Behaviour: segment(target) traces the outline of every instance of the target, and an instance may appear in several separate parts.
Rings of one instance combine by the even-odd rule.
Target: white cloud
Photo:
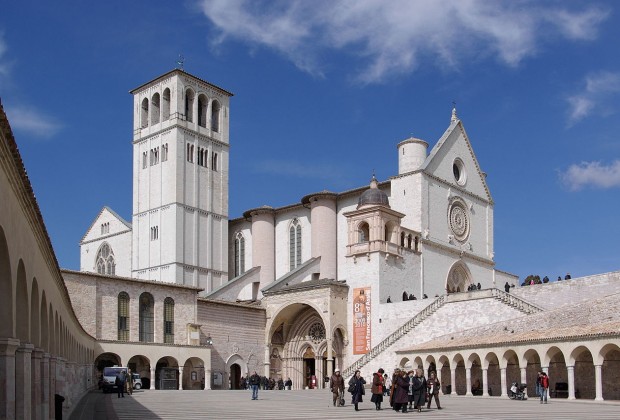
[[[598,112],[603,115],[613,113],[611,101],[620,90],[620,72],[600,71],[586,75],[582,90],[576,94],[570,96],[565,99],[569,105],[568,119],[569,127],[594,113]]]
[[[560,174],[561,181],[572,191],[577,191],[589,186],[597,188],[609,188],[620,187],[620,159],[608,165],[605,165],[598,161],[590,162],[583,162],[579,164],[572,164],[565,172]]]
[[[62,125],[54,119],[31,107],[19,106],[7,107],[6,112],[13,130],[17,131],[21,130],[35,137],[46,139],[53,137],[62,127]]]
[[[592,6],[579,11],[546,8],[535,2],[524,1],[514,2],[505,1],[465,0],[442,2],[434,0],[325,0],[303,1],[198,0],[204,14],[213,22],[219,33],[213,40],[213,45],[219,45],[229,38],[241,40],[253,46],[265,46],[281,53],[302,70],[322,77],[328,64],[320,59],[327,52],[342,51],[361,60],[361,67],[355,76],[357,80],[366,83],[380,82],[393,75],[409,73],[419,65],[422,56],[432,58],[438,66],[455,68],[460,63],[481,53],[494,55],[501,61],[510,66],[518,65],[523,59],[535,53],[549,32],[556,32],[567,38],[588,40],[596,37],[598,24],[608,17],[609,12]]]
[[[4,37],[2,32],[0,32],[0,88],[4,87],[5,80],[9,74],[10,63],[6,60],[5,55],[8,48],[5,41],[4,42]]]

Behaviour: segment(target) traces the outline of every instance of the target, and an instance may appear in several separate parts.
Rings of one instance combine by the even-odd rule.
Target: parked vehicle
[[[133,388],[136,390],[140,390],[143,386],[142,381],[140,375],[136,373],[132,373],[133,383]]]
[[[127,374],[128,368],[124,367],[115,366],[113,367],[105,367],[103,371],[102,382],[103,393],[117,391],[116,381],[116,377],[123,371]]]
[[[520,384],[517,382],[513,382],[510,389],[508,393],[508,395],[510,399],[521,400],[526,400],[527,398],[526,391],[527,385],[525,384]]]

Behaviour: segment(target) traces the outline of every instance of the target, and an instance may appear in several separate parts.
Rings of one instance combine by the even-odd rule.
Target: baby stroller
[[[520,384],[517,382],[513,382],[508,393],[509,398],[515,400],[526,400],[527,396],[525,391],[528,385],[524,384]]]

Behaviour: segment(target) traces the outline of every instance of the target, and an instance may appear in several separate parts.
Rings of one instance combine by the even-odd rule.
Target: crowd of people
[[[289,377],[286,381],[281,378],[277,380],[273,378],[268,378],[265,376],[260,376],[255,373],[258,378],[253,378],[258,388],[264,390],[292,390],[292,381]],[[251,389],[252,383],[251,384],[254,374],[246,378],[241,376],[239,387],[243,390]]]
[[[422,369],[408,370],[395,369],[390,378],[381,367],[377,372],[373,373],[370,390],[371,396],[370,401],[375,404],[375,410],[382,410],[383,399],[388,396],[390,407],[395,411],[405,413],[411,410],[421,412],[424,407],[430,410],[433,399],[437,408],[442,410],[439,399],[439,393],[441,385],[434,370],[429,370],[427,380]],[[359,404],[363,402],[366,381],[361,375],[361,371],[357,370],[348,382],[347,390],[351,395],[351,403],[358,412]],[[334,406],[344,406],[345,381],[340,374],[340,370],[336,370],[330,379],[330,388],[332,392]]]
[[[534,285],[539,284],[545,284],[550,282],[551,281],[548,276],[546,276],[541,279],[539,275],[530,275],[525,278],[525,279],[522,284],[522,286]],[[563,278],[560,276],[557,277],[556,281],[571,280],[572,278],[570,273],[567,273]]]

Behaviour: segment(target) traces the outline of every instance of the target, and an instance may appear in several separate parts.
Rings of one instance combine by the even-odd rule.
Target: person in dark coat
[[[385,387],[384,379],[383,377],[384,371],[381,367],[377,372],[373,374],[373,379],[371,389],[372,396],[371,398],[371,402],[375,402],[376,410],[381,410],[381,404],[383,400],[384,387]]]
[[[116,387],[117,385],[118,397],[119,398],[124,398],[125,389],[126,385],[126,373],[125,371],[121,371],[116,377],[115,382]]]
[[[396,412],[402,409],[403,414],[407,412],[408,396],[409,382],[409,378],[406,371],[404,369],[396,379],[394,385],[393,400],[393,408]]]
[[[508,293],[510,292],[510,287],[511,287],[507,281],[504,286],[505,292]]]
[[[435,372],[431,372],[428,379],[427,384],[428,391],[429,397],[427,407],[427,409],[430,409],[432,400],[434,398],[436,403],[437,409],[441,409],[438,394],[439,396],[439,391],[441,386],[439,381],[436,377]]]
[[[339,369],[336,369],[330,379],[330,388],[332,392],[333,396],[333,406],[340,405],[341,401],[344,402],[343,394],[344,392],[344,384],[345,380],[341,375]]]
[[[427,387],[426,380],[424,377],[424,373],[422,369],[417,369],[416,375],[413,378],[412,390],[413,392],[413,404],[414,408],[421,412],[422,407],[426,401],[426,393]]]
[[[408,299],[408,295],[406,291],[404,291],[402,296],[402,300],[405,301],[409,300]]]
[[[391,378],[391,381],[389,393],[389,403],[392,408],[394,404],[393,399],[397,381],[397,378],[401,375],[400,370],[399,368],[395,368]]]
[[[355,407],[355,411],[359,411],[358,404],[363,401],[362,396],[365,394],[364,385],[366,382],[362,376],[361,378],[361,372],[358,370],[356,370],[355,373],[349,382],[349,391],[352,395],[352,403]]]

